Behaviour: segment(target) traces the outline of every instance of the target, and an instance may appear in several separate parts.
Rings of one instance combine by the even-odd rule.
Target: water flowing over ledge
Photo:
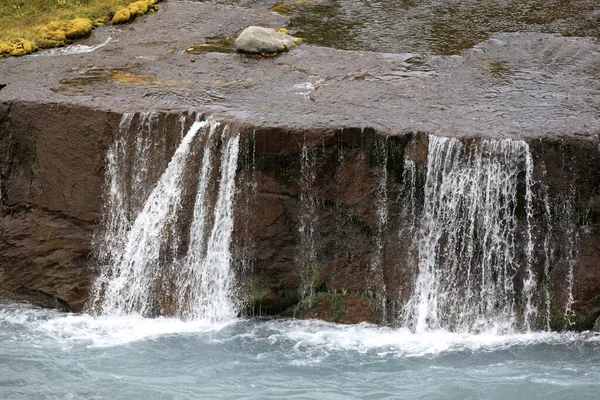
[[[600,379],[598,334],[546,331],[600,329],[600,180],[599,47],[596,39],[574,36],[598,32],[597,6],[587,0],[551,5],[535,0],[526,7],[497,7],[484,1],[443,4],[439,2],[295,2],[288,17],[266,12],[273,2],[165,1],[159,13],[110,32],[114,39],[93,51],[56,57],[5,59],[0,70],[0,297],[79,312],[88,300],[89,313],[73,314],[12,303],[0,305],[0,386],[3,398],[390,398],[507,399],[596,398]],[[250,59],[231,53],[185,53],[188,44],[232,37],[251,22],[306,28],[307,45],[276,59]],[[208,126],[198,129],[185,151],[178,150],[197,119],[195,113],[208,110],[226,119],[212,134]],[[315,46],[317,35],[343,48],[354,39],[357,52]],[[118,286],[118,277],[126,277],[136,287]],[[120,297],[107,301],[112,284]],[[411,54],[371,54],[367,49]]]
[[[368,130],[345,130],[303,137],[301,143],[289,142],[279,132],[257,131],[208,119],[195,120],[192,114],[183,113],[169,122],[159,113],[123,114],[118,135],[107,155],[104,212],[94,243],[99,272],[88,307],[89,311],[103,315],[176,316],[192,320],[227,321],[241,315],[275,315],[353,323],[365,321],[388,324],[411,331],[503,334],[575,327],[582,322],[574,310],[576,261],[581,229],[586,229],[584,220],[575,221],[575,214],[583,212],[576,204],[586,193],[571,186],[557,190],[551,181],[544,181],[548,168],[543,157],[535,156],[528,142],[508,139],[462,140],[411,133],[405,136],[385,137]],[[563,195],[572,200],[568,204],[557,202]]]
[[[406,307],[405,322],[419,332],[428,329],[446,328],[457,331],[509,331],[518,326],[530,330],[533,314],[538,312],[532,302],[536,279],[532,270],[533,246],[533,177],[533,160],[528,146],[524,141],[502,140],[483,140],[474,148],[466,148],[456,139],[430,137],[424,209],[420,224],[419,255],[419,271],[413,296]],[[523,176],[524,198],[519,199],[519,176]],[[519,201],[524,202],[521,206],[527,216],[519,222]],[[519,298],[523,309],[518,310],[516,303]],[[515,282],[519,276],[523,282]]]
[[[166,314],[213,320],[225,320],[234,317],[237,313],[233,296],[234,277],[230,270],[231,256],[229,248],[233,226],[233,211],[239,137],[230,135],[227,128],[210,119],[194,122],[184,136],[162,175],[144,200],[142,192],[148,185],[148,161],[156,146],[147,138],[151,130],[152,116],[141,114],[133,148],[128,147],[132,114],[125,114],[121,120],[119,137],[109,152],[107,171],[107,200],[104,219],[105,230],[98,239],[98,260],[104,264],[101,274],[96,283],[91,309],[109,315],[139,314],[143,316]],[[197,143],[203,147],[201,165],[197,174],[196,193],[191,223],[186,226],[187,232],[180,226],[188,220],[183,199],[190,171],[195,167],[188,162]],[[212,199],[208,190],[216,188],[218,192],[216,199]],[[181,249],[184,235],[189,244],[185,252]],[[142,207],[136,214],[134,205],[137,200]],[[130,166],[129,177],[125,170],[129,161]]]

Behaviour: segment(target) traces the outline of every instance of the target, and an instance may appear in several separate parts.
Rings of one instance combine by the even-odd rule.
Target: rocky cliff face
[[[409,132],[404,135],[387,136],[370,129],[341,129],[318,132],[279,132],[275,130],[250,130],[246,135],[246,156],[241,166],[236,232],[239,259],[251,264],[248,282],[249,313],[291,315],[345,322],[392,322],[401,318],[402,310],[413,294],[419,267],[423,262],[418,248],[427,232],[422,229],[425,184],[428,178],[428,136],[420,132]],[[532,323],[538,327],[588,329],[600,310],[599,306],[598,196],[598,139],[559,138],[532,140],[527,148],[532,160],[531,186],[526,188],[524,168],[515,172],[519,174],[515,209],[518,227],[515,257],[520,265],[530,265],[535,282]],[[465,138],[462,142],[465,148],[465,159],[472,157],[476,148],[483,145],[481,139]],[[516,290],[523,290],[524,270],[520,268],[511,280]],[[448,254],[439,259],[451,258],[458,249],[448,249]],[[517,295],[516,302],[522,306],[526,299]],[[456,225],[479,222],[475,218]],[[526,204],[527,191],[531,192],[531,201]],[[487,173],[473,169],[472,174]],[[452,202],[449,197],[440,202]]]
[[[247,152],[240,179],[243,184],[237,209],[249,209],[248,213],[239,212],[236,228],[242,239],[240,254],[252,265],[249,312],[268,314],[278,313],[346,322],[381,322],[393,317],[388,306],[410,294],[416,271],[415,260],[411,258],[412,240],[398,240],[399,226],[411,226],[413,216],[406,210],[419,207],[418,198],[411,204],[411,189],[405,181],[410,173],[415,173],[414,179],[422,188],[423,171],[427,152],[427,135],[412,133],[388,138],[371,129],[345,128],[347,129],[304,132],[280,132],[276,130],[258,130],[246,136]],[[406,171],[406,160],[410,160],[416,170]]]
[[[119,116],[113,113],[80,107],[38,103],[3,103],[0,113],[0,146],[2,157],[0,168],[2,202],[0,285],[0,297],[31,300],[40,304],[80,310],[87,298],[91,277],[88,265],[92,236],[102,207],[103,171],[107,149],[112,142]]]
[[[344,323],[396,321],[413,294],[419,266],[418,248],[427,176],[429,136],[421,131],[391,135],[371,129],[351,128],[336,129],[316,128],[311,130],[256,127],[245,124],[232,126],[241,137],[233,238],[233,256],[244,312],[253,315],[280,315],[322,319]],[[53,104],[4,102],[0,112],[1,146],[2,239],[0,243],[0,297],[29,300],[40,304],[79,311],[89,299],[90,286],[96,276],[93,233],[101,231],[106,153],[119,133],[120,114],[83,107]],[[554,329],[591,327],[600,310],[600,231],[599,227],[600,151],[597,138],[581,137],[530,140],[529,145],[533,163],[533,197],[529,211],[525,204],[524,171],[520,171],[516,210],[521,226],[532,217],[532,271],[536,278],[534,319],[537,326],[551,325]],[[178,113],[155,113],[153,146],[161,146],[149,167],[147,192],[163,171],[181,139],[181,133],[191,117]],[[465,149],[476,149],[481,139],[462,139]],[[132,131],[141,129],[142,117],[132,118]],[[525,247],[526,234],[521,229],[519,246]],[[522,271],[515,275],[516,286],[522,285]]]

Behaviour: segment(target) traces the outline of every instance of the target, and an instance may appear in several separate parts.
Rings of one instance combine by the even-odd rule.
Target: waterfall
[[[239,137],[231,135],[226,126],[218,136],[220,125],[212,120],[195,121],[182,139],[166,168],[146,198],[141,200],[129,196],[139,196],[141,183],[147,182],[148,162],[144,157],[153,145],[148,135],[138,135],[130,147],[129,128],[132,116],[126,113],[121,121],[120,136],[108,154],[107,177],[107,201],[104,218],[104,233],[100,239],[99,261],[103,266],[95,287],[92,308],[104,314],[114,315],[136,313],[147,316],[167,314],[215,320],[232,318],[236,313],[232,290],[233,274],[230,269],[231,259],[229,249],[233,227],[233,204],[235,193],[235,179],[239,146]],[[202,158],[196,190],[195,202],[191,219],[188,245],[184,252],[180,247],[182,240],[188,236],[179,230],[187,218],[182,200],[186,189],[186,172],[192,169],[193,149],[196,143],[203,146]],[[123,170],[132,146],[138,168],[129,171]],[[134,200],[141,201],[141,209],[135,213]],[[141,117],[140,130],[150,129]],[[215,200],[212,195],[212,188],[218,192]],[[213,171],[220,172],[218,180]]]
[[[235,191],[235,180],[239,147],[239,137],[233,137],[227,141],[228,129],[224,129],[221,139],[226,149],[222,150],[220,182],[217,199],[214,205],[212,226],[207,226],[209,221],[208,214],[207,188],[215,162],[212,157],[213,150],[210,145],[214,130],[211,126],[208,143],[205,147],[190,233],[190,240],[186,259],[182,266],[182,272],[179,276],[177,293],[180,293],[179,304],[186,304],[186,314],[198,318],[207,318],[211,320],[221,320],[235,317],[236,309],[232,295],[234,277],[230,267],[231,261],[230,245],[233,228],[233,207]]]
[[[426,167],[405,158],[403,165],[397,163],[398,155],[386,139],[377,142],[372,207],[369,211],[374,223],[370,253],[365,265],[365,287],[383,295],[377,308],[387,315],[398,315],[390,305],[404,304],[398,322],[416,332],[439,329],[460,332],[492,331],[500,333],[531,330],[543,322],[549,329],[553,304],[559,304],[569,321],[574,305],[574,283],[577,235],[575,225],[575,191],[563,204],[553,205],[546,187],[535,182],[533,159],[527,142],[515,140],[460,140],[430,136]],[[107,155],[105,204],[101,228],[95,239],[99,276],[93,288],[91,311],[112,315],[137,313],[144,316],[171,315],[196,319],[223,320],[235,317],[239,310],[237,277],[233,270],[232,242],[240,136],[211,119],[192,121],[189,115],[176,118],[169,137],[165,131],[166,120],[158,113],[123,114],[118,135]],[[299,154],[298,187],[297,220],[295,265],[299,300],[310,307],[324,285],[329,242],[320,241],[327,231],[320,226],[328,218],[325,201],[320,202],[326,151],[308,147],[306,137]],[[563,298],[551,298],[550,284],[563,274],[567,285]],[[390,268],[389,261],[395,257],[404,270]],[[241,215],[251,214],[251,203],[247,201]],[[339,149],[337,156],[340,166],[347,162]],[[257,193],[256,183],[244,187]],[[398,298],[387,298],[390,291],[398,293]],[[536,170],[545,173],[542,164]]]
[[[541,187],[542,188],[543,204],[543,213],[546,223],[547,231],[544,237],[543,245],[544,263],[544,281],[548,283],[544,285],[545,313],[545,327],[548,332],[551,328],[550,322],[551,320],[551,294],[548,282],[550,282],[551,260],[553,249],[552,243],[553,227],[551,223],[552,215],[550,203],[548,186],[544,183]],[[542,173],[545,183],[547,176],[547,172],[544,164],[542,162]]]
[[[386,291],[386,287],[383,269],[385,244],[384,242],[386,226],[388,221],[389,210],[388,181],[388,154],[387,141],[385,139],[377,142],[376,146],[381,165],[380,164],[377,186],[377,228],[375,236],[375,249],[371,260],[370,273],[374,286],[379,286],[384,294]],[[384,296],[378,299],[379,306],[383,315],[386,315],[386,300]]]
[[[299,250],[297,260],[298,266],[301,273],[300,292],[299,294],[302,299],[307,298],[310,303],[315,293],[314,281],[318,270],[315,236],[316,232],[317,211],[315,195],[315,156],[314,151],[310,151],[304,142],[301,153],[300,166],[300,207],[298,227],[299,241]]]
[[[574,273],[575,263],[577,259],[577,244],[579,240],[579,234],[573,221],[575,220],[574,200],[575,196],[575,188],[571,186],[570,192],[565,200],[558,207],[558,212],[559,224],[564,227],[564,240],[561,241],[561,245],[562,257],[555,263],[566,271],[567,290],[565,303],[563,311],[566,318],[566,324],[572,324],[571,318],[575,315],[573,310],[573,306],[575,302],[574,297],[574,288],[575,278]]]
[[[105,199],[103,218],[103,226],[106,232],[100,239],[96,238],[96,245],[101,260],[110,260],[115,258],[123,245],[132,221],[130,214],[139,211],[148,194],[149,180],[149,163],[156,160],[156,147],[151,146],[152,140],[152,134],[156,127],[157,113],[140,113],[137,121],[138,129],[131,128],[136,115],[132,113],[125,113],[121,119],[117,138],[107,155],[107,191]],[[134,142],[132,153],[129,145]]]
[[[422,205],[423,201],[421,188],[424,186],[425,166],[419,165],[412,160],[404,158],[400,189],[395,200],[400,209],[397,217],[400,221],[397,233],[392,239],[393,245],[397,246],[401,258],[395,261],[400,265],[405,266],[406,279],[412,281],[417,277],[418,253],[418,240],[414,239],[418,237],[420,216],[422,215]],[[401,299],[406,298],[411,292],[410,285],[400,285],[398,294]],[[395,322],[402,322],[402,306],[393,311]]]
[[[404,323],[418,332],[441,328],[456,331],[473,331],[494,330],[500,332],[510,331],[517,325],[530,329],[530,320],[536,312],[532,299],[533,288],[536,284],[532,268],[534,253],[532,218],[532,160],[528,145],[523,141],[503,140],[483,140],[466,148],[459,140],[431,136],[429,143],[428,162],[418,247],[418,273],[413,294],[404,311]],[[519,218],[521,202],[525,213],[525,221]],[[524,303],[522,312],[517,312],[517,302]],[[522,285],[515,284],[521,275]],[[520,185],[524,185],[524,193],[519,192]]]
[[[408,237],[412,237],[416,226],[417,226],[417,219],[420,212],[418,209],[418,204],[419,200],[417,196],[417,179],[419,174],[416,163],[410,159],[405,159],[404,162],[402,177],[402,188],[399,194],[398,202],[407,205],[403,207],[401,213],[402,219],[408,223]],[[402,230],[399,236],[400,241],[402,238]]]

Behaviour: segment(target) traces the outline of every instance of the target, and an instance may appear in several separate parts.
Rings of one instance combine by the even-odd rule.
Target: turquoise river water
[[[0,303],[0,399],[11,399],[358,399],[597,399],[600,388],[600,336],[592,333],[533,333],[509,335],[451,333],[440,331],[415,335],[406,330],[365,325],[346,326],[315,321],[240,319],[221,324],[165,318],[147,319],[139,317],[101,317],[63,313],[20,304]]]

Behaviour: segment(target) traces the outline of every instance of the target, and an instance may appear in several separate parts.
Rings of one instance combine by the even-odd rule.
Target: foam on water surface
[[[199,335],[221,332],[219,341],[246,340],[262,343],[274,348],[288,346],[298,354],[317,350],[332,353],[349,351],[353,352],[408,357],[421,357],[468,351],[489,351],[540,344],[556,345],[582,341],[592,342],[600,341],[600,335],[595,333],[568,333],[542,332],[501,335],[493,333],[456,333],[440,330],[416,334],[405,328],[382,327],[370,324],[344,325],[314,320],[256,320],[234,319],[218,322],[208,319],[185,320],[178,318],[146,318],[139,315],[97,316],[86,314],[71,314],[38,308],[22,304],[12,304],[0,309],[0,326],[4,332],[19,331],[39,345],[55,344],[67,349],[76,346],[101,347],[114,347],[164,337],[183,335]]]
[[[60,48],[56,48],[43,50],[39,52],[29,55],[33,57],[44,56],[60,56],[67,55],[82,54],[92,52],[107,45],[113,38],[109,37],[101,43],[93,45],[71,45],[64,47]]]
[[[144,318],[136,315],[100,316],[67,314],[20,304],[0,304],[0,392],[3,399],[44,398],[108,399],[155,398],[167,399],[230,398],[258,399],[273,398],[300,398],[323,399],[369,398],[452,399],[478,398],[495,399],[520,398],[534,399],[594,398],[600,386],[600,337],[591,333],[530,333],[499,335],[491,333],[452,333],[441,330],[416,334],[406,329],[395,329],[365,324],[355,325],[337,325],[314,320],[252,320],[236,319],[217,323],[205,319],[185,320],[177,318]]]
[[[10,305],[0,310],[0,326],[7,332],[11,330],[18,331],[29,336],[38,345],[54,343],[66,349],[76,346],[105,347],[118,346],[168,335],[209,332],[215,332],[234,322],[233,320],[218,323],[208,320],[196,320],[186,321],[179,318],[145,318],[137,314],[118,316],[94,316],[87,314],[70,314],[27,306],[28,305]]]

